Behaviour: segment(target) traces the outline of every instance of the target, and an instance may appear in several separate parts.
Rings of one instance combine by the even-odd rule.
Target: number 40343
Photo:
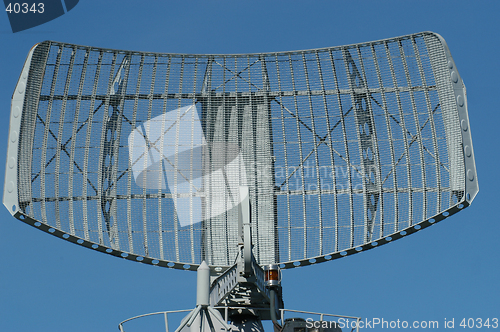
[[[6,11],[11,14],[12,13],[18,14],[19,13],[24,13],[22,14],[31,13],[38,13],[40,14],[44,12],[44,3],[37,3],[39,4],[34,3],[30,5],[31,4],[25,3],[9,3],[6,8]]]
[[[482,327],[489,328],[498,328],[499,326],[498,318],[491,318],[493,319],[488,318],[485,320],[480,319],[482,318],[473,319],[475,318],[463,318],[460,324],[461,327],[466,328],[484,328]]]

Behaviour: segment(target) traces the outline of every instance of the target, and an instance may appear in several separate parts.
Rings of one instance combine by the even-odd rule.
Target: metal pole
[[[197,270],[197,306],[207,306],[211,303],[209,301],[210,287],[210,269],[204,260],[200,265]]]
[[[280,326],[280,325],[277,320],[276,313],[276,292],[274,288],[270,288],[270,313],[271,319],[274,324],[278,326]]]

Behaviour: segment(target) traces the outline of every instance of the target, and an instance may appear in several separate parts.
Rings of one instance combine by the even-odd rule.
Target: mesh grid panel
[[[422,223],[464,202],[466,181],[460,122],[444,47],[440,39],[430,32],[362,44],[293,52],[231,55],[191,55],[150,53],[112,50],[51,42],[37,44],[32,57],[22,115],[18,155],[18,196],[21,213],[71,239],[100,250],[154,264],[191,269],[205,259],[211,267],[233,265],[241,241],[238,226],[239,186],[249,187],[254,254],[259,264],[280,263],[285,268],[328,260],[394,239],[427,225]]]

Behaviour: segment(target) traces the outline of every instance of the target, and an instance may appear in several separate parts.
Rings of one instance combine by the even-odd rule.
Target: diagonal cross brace
[[[355,62],[349,51],[345,48],[344,53],[345,61],[353,104],[356,130],[358,137],[364,185],[365,216],[365,220],[367,227],[366,237],[367,241],[371,241],[376,213],[377,212],[381,186],[378,171],[379,168],[377,164],[378,156],[377,140],[375,134],[375,126],[368,87]],[[356,92],[360,89],[367,92]]]
[[[113,209],[116,209],[116,187],[114,184],[117,171],[118,156],[120,136],[122,126],[123,106],[124,101],[122,97],[126,90],[125,86],[128,78],[129,62],[128,57],[124,57],[120,66],[111,85],[109,106],[112,108],[112,113],[107,119],[104,125],[104,135],[102,145],[101,170],[101,208],[105,223],[110,242],[113,244],[118,237],[116,233],[116,219],[113,225]]]

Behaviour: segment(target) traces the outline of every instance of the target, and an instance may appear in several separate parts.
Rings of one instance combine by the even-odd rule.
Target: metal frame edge
[[[30,66],[31,66],[31,60],[36,47],[40,44],[36,44],[31,49],[26,59],[11,100],[11,106],[9,130],[9,140],[5,170],[5,179],[3,197],[3,204],[14,217],[19,210],[18,189],[18,155],[19,135],[23,111],[24,102]]]
[[[442,36],[436,33],[431,33],[434,35],[440,40],[444,49],[447,61],[450,77],[450,81],[453,87],[458,113],[460,124],[464,159],[465,177],[465,199],[469,204],[473,201],[479,190],[472,141],[470,125],[468,114],[468,109],[466,89],[465,85],[459,73],[448,46],[446,42]]]

